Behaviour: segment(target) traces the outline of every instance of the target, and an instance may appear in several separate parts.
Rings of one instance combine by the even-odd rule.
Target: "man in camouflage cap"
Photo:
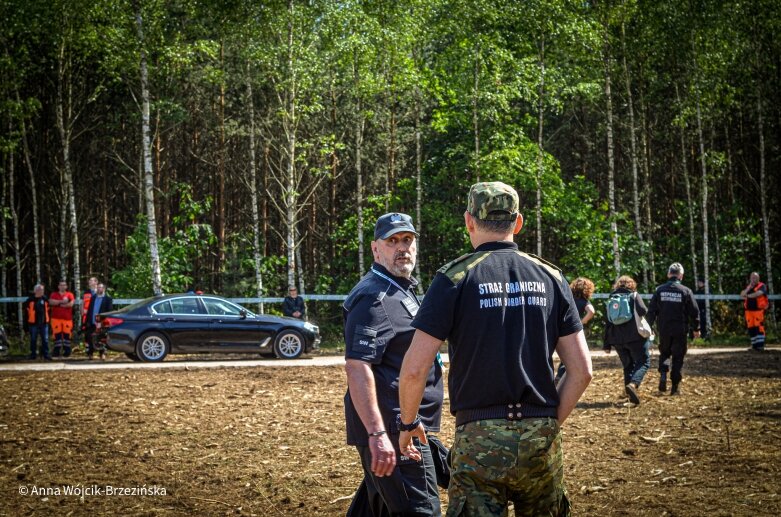
[[[428,367],[443,341],[447,339],[450,353],[449,384],[451,414],[456,416],[456,434],[452,452],[448,515],[506,515],[509,501],[513,501],[516,515],[568,515],[570,508],[563,482],[563,462],[560,427],[573,409],[591,379],[591,362],[576,305],[566,279],[558,268],[537,257],[519,251],[513,239],[523,225],[516,191],[502,182],[489,182],[472,185],[464,218],[474,251],[440,268],[411,326],[417,329],[403,363],[399,379],[400,405],[399,445],[403,455],[419,460],[421,456],[412,439],[426,442],[423,426],[414,426]],[[556,350],[568,370],[556,389],[552,355]]]
[[[517,193],[512,187],[501,182],[483,182],[472,185],[469,192],[467,210],[472,216],[482,221],[513,221],[519,216],[519,201]]]

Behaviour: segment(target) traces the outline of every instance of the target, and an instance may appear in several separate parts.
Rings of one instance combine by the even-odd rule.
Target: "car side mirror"
[[[247,317],[248,313],[248,311],[244,309],[242,309],[239,314],[241,319],[245,319]]]

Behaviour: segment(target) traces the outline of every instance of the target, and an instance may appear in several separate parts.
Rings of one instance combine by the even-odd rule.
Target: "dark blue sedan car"
[[[100,328],[96,337],[100,340],[104,340],[108,349],[123,352],[132,359],[149,362],[161,361],[169,354],[246,352],[292,359],[318,348],[320,339],[318,327],[307,322],[293,318],[256,314],[226,299],[212,295],[177,294],[148,298],[119,310],[99,315]]]

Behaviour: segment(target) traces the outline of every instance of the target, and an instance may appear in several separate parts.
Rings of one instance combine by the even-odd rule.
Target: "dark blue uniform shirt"
[[[378,406],[387,430],[391,433],[398,433],[395,422],[399,409],[399,374],[405,354],[410,345],[415,330],[411,325],[413,317],[418,311],[419,303],[414,292],[417,281],[394,276],[379,264],[373,263],[372,268],[353,289],[344,303],[344,337],[346,345],[345,358],[364,361],[370,364],[375,381]],[[429,371],[419,413],[426,429],[435,432],[439,431],[443,393],[442,367],[436,361]],[[348,389],[344,399],[348,445],[367,446],[368,442],[367,432],[354,406]],[[392,282],[382,276],[390,278]]]
[[[657,288],[650,302],[648,312],[646,316],[647,321],[652,327],[656,321],[660,336],[684,336],[689,332],[689,320],[692,320],[691,330],[696,331],[700,329],[700,323],[699,309],[691,289],[683,285],[676,279],[671,279]]]
[[[439,269],[412,326],[438,339],[448,340],[450,357],[449,382],[451,412],[456,415],[457,425],[467,421],[508,416],[507,406],[512,405],[514,415],[518,412],[530,417],[555,416],[559,401],[554,381],[552,356],[560,337],[581,331],[582,324],[567,281],[558,269],[539,258],[520,252],[514,242],[501,241],[482,244],[474,251]],[[505,408],[499,416],[492,416],[499,405]]]

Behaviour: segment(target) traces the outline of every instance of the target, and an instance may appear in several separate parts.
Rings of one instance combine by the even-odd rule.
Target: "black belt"
[[[456,414],[456,427],[472,421],[494,419],[504,419],[512,421],[529,418],[557,417],[557,408],[553,407],[534,405],[526,403],[515,403],[511,404],[504,404],[471,409],[459,410]]]

